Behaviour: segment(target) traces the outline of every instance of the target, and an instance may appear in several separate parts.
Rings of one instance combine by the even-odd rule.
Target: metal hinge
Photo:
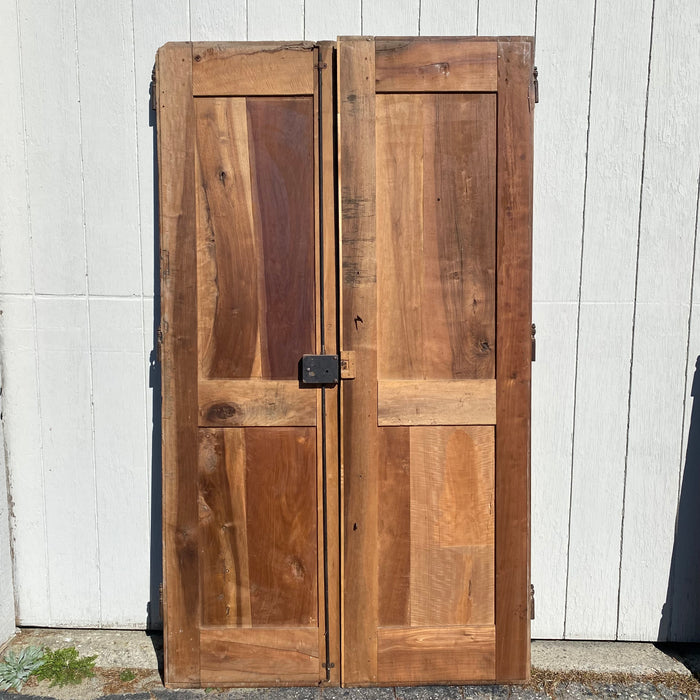
[[[154,65],[152,72],[150,87],[150,109],[156,112],[157,106],[157,102],[156,79],[156,70]]]
[[[534,98],[535,104],[539,103],[539,93],[538,74],[538,70],[536,65],[533,70]]]
[[[328,68],[328,64],[325,62],[319,62],[315,64],[314,63],[314,67],[319,70],[323,70]]]
[[[532,323],[531,328],[531,361],[534,362],[536,361],[536,324]]]
[[[335,668],[335,663],[331,662],[329,663],[325,663],[325,661],[322,665],[323,668],[326,669],[330,669]]]
[[[159,606],[160,616],[161,622],[164,618],[164,614],[163,595],[163,584],[162,581],[159,585]]]
[[[530,584],[529,600],[530,606],[530,619],[533,620],[535,619],[535,592],[534,585]]]

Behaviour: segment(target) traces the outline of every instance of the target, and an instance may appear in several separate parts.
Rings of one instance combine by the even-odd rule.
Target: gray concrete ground
[[[6,647],[16,649],[31,645],[57,648],[74,645],[82,656],[97,654],[95,678],[86,680],[78,686],[50,687],[47,681],[27,684],[19,695],[13,692],[0,693],[1,699],[42,700],[49,699],[64,700],[184,700],[210,698],[221,700],[467,700],[471,698],[487,700],[539,700],[581,698],[664,698],[668,700],[700,696],[700,645],[659,645],[636,643],[533,641],[532,646],[533,681],[525,686],[448,686],[439,687],[342,689],[332,688],[171,690],[163,688],[159,667],[162,663],[162,636],[137,631],[55,630],[24,630]],[[125,668],[132,671],[124,676]],[[134,679],[125,681],[132,674]]]

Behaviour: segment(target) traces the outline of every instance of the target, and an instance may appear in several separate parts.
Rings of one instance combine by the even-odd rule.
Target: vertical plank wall
[[[169,40],[333,39],[338,35],[535,34],[541,98],[535,116],[534,307],[539,353],[533,371],[532,522],[532,579],[536,589],[535,638],[700,640],[698,510],[693,502],[700,484],[700,379],[695,377],[700,350],[700,288],[696,270],[700,160],[700,19],[695,0],[560,3],[556,0],[385,0],[277,0],[121,0],[98,7],[87,0],[11,0],[0,5],[0,90],[6,99],[0,126],[0,336],[3,423],[13,561],[11,567],[4,494],[0,492],[0,642],[9,634],[15,614],[5,592],[14,574],[16,621],[20,625],[134,627],[158,624],[157,586],[160,580],[160,420],[154,320],[159,317],[153,119],[149,106],[149,82],[156,48]]]

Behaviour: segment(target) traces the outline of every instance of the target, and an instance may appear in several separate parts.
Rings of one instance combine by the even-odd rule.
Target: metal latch
[[[334,385],[339,383],[339,359],[338,355],[302,355],[302,367],[301,380],[303,384],[320,385]]]

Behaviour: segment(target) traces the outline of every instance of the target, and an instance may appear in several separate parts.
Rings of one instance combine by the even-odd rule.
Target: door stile
[[[531,91],[534,50],[533,40],[521,39],[510,41],[503,39],[498,44],[497,287],[497,339],[496,516],[496,680],[500,682],[528,679],[530,675],[530,409],[531,351],[530,347],[532,284],[532,172],[534,95]]]
[[[323,296],[324,313],[319,315],[319,325],[322,335],[321,353],[338,355],[337,256],[337,241],[335,191],[335,158],[336,148],[334,108],[335,42],[321,42],[318,46],[318,64],[319,160],[319,240],[323,253],[322,257],[320,289]],[[325,457],[325,467],[321,464],[323,514],[322,531],[324,542],[323,552],[325,573],[324,600],[326,619],[322,648],[325,656],[326,684],[340,685],[340,662],[339,495],[339,386],[321,388],[322,453]]]
[[[373,37],[360,39],[338,39],[338,91],[340,159],[339,168],[342,241],[341,284],[343,288],[341,323],[344,351],[354,351],[359,372],[354,380],[344,383],[342,387],[343,423],[343,580],[343,624],[342,681],[344,685],[370,684],[377,681],[377,632],[378,620],[377,577],[378,555],[376,546],[378,514],[377,468],[379,453],[377,422],[377,324],[375,182],[375,49]],[[351,625],[345,624],[349,611],[362,611],[362,617],[354,616]]]
[[[192,96],[192,45],[170,43],[160,49],[157,56],[159,188],[160,194],[161,301],[163,430],[162,434],[163,534],[165,677],[167,686],[195,687],[200,685],[199,638],[199,589],[197,480],[198,476],[197,419],[197,342],[196,291],[196,247],[193,232],[196,226],[194,128],[194,106]]]

